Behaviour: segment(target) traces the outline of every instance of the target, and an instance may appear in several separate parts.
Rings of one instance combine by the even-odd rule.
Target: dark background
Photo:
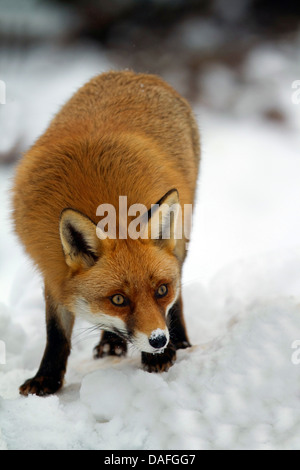
[[[60,63],[55,64],[58,51],[69,50],[74,45],[84,45],[87,49],[100,48],[115,68],[132,68],[137,71],[160,74],[172,84],[188,99],[192,102],[227,111],[232,107],[232,100],[218,102],[210,97],[203,85],[205,73],[215,67],[222,67],[229,71],[238,88],[248,84],[242,69],[245,59],[257,46],[271,43],[275,48],[294,44],[299,38],[300,3],[292,0],[279,1],[265,0],[112,0],[39,1],[28,0],[0,0],[0,79],[6,80],[6,73],[20,78],[18,87],[22,87],[22,74],[26,72],[26,63],[33,51],[52,48],[48,59],[59,74]],[[0,107],[0,161],[11,162],[30,143],[21,136],[27,132],[20,126],[8,143],[1,145],[7,125],[1,125],[1,120],[8,120],[4,116],[4,106]],[[259,111],[268,119],[283,122],[285,118],[283,111],[272,101]],[[41,81],[45,81],[41,69],[34,74],[41,72]],[[76,62],[76,52],[72,60]],[[12,92],[12,100],[17,99]]]

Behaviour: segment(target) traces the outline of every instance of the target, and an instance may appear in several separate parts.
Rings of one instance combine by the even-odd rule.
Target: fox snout
[[[168,341],[167,335],[166,335],[164,331],[158,328],[151,333],[149,340],[150,346],[156,349],[161,349],[165,347],[167,345]]]
[[[139,332],[132,337],[132,344],[138,349],[142,352],[146,352],[155,354],[163,352],[168,345],[170,338],[169,332],[167,327],[164,329],[158,328],[154,330],[148,335],[144,333]]]

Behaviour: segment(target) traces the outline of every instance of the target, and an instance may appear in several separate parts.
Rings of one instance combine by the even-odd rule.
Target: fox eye
[[[114,305],[122,307],[123,306],[127,305],[128,303],[127,299],[122,295],[120,294],[116,294],[109,298]]]
[[[159,286],[155,293],[155,294],[157,298],[161,298],[165,296],[166,296],[167,292],[168,294],[168,289],[166,284],[163,284]]]

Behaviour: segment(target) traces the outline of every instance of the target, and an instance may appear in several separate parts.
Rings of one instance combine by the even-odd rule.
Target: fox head
[[[99,235],[99,229],[94,222],[82,213],[70,208],[64,209],[61,214],[59,230],[64,256],[70,272],[65,286],[67,293],[67,308],[76,315],[82,316],[102,329],[111,331],[130,342],[140,351],[153,353],[162,352],[167,345],[170,337],[167,321],[168,312],[178,298],[180,287],[180,275],[181,263],[176,253],[176,227],[179,216],[179,203],[177,190],[171,190],[156,204],[157,210],[143,215],[148,221],[144,226],[144,235],[137,239],[108,239],[103,233]],[[162,236],[168,228],[168,236]],[[155,232],[155,238],[150,236]]]

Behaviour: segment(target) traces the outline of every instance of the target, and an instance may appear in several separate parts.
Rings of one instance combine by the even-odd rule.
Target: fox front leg
[[[40,396],[52,394],[56,392],[62,387],[68,358],[71,348],[71,336],[74,320],[74,316],[62,306],[57,306],[49,294],[45,295],[46,303],[46,315],[47,341],[45,351],[38,371],[34,377],[27,380],[24,384],[20,386],[20,394],[24,395],[35,394]]]
[[[141,357],[143,368],[148,372],[166,372],[174,363],[176,359],[176,349],[173,344],[169,342],[168,346],[165,349],[162,353],[157,353],[157,354],[142,352]]]
[[[95,347],[93,352],[95,359],[100,358],[108,356],[119,356],[117,357],[125,356],[127,352],[127,344],[125,340],[121,338],[116,334],[111,332],[103,331],[101,337],[99,344]]]
[[[191,346],[187,333],[183,313],[183,304],[181,296],[180,296],[171,308],[168,314],[168,318],[170,334],[171,342],[175,346],[176,350],[179,349],[183,349],[187,348]]]
[[[149,372],[160,372],[167,371],[174,363],[176,359],[176,350],[191,347],[187,334],[183,315],[181,295],[171,308],[168,314],[168,319],[170,335],[170,339],[169,343],[163,352],[158,354],[142,353],[142,363],[145,370]]]

